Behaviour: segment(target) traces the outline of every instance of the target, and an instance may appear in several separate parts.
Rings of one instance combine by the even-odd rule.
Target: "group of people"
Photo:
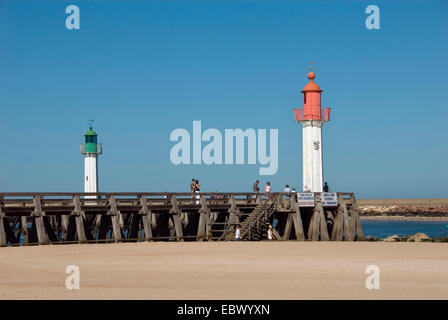
[[[192,178],[190,185],[190,190],[192,194],[192,200],[196,199],[196,204],[199,204],[200,195],[195,193],[200,193],[200,185],[198,179]],[[264,193],[270,200],[270,195],[272,191],[271,183],[269,181],[265,183]],[[255,199],[257,199],[260,192],[260,188],[259,185],[260,181],[256,180],[253,185],[253,193],[255,193]],[[277,240],[274,234],[272,225],[269,225],[268,232],[268,240]],[[235,240],[238,241],[242,240],[241,235],[240,226],[238,225],[235,231]],[[291,188],[287,183],[283,191],[285,193],[295,193],[297,192],[295,188]],[[325,182],[323,189],[324,192],[329,192],[329,187],[327,182]]]
[[[286,193],[293,193],[297,192],[295,188],[293,186],[292,190],[288,184],[286,184],[284,189],[283,192]],[[265,186],[264,193],[266,195],[272,192],[271,183],[268,181]],[[259,182],[257,179],[253,185],[253,193],[260,193]],[[325,182],[323,188],[323,192],[329,192],[330,189],[327,182]],[[305,189],[305,192],[309,191]]]
[[[272,192],[271,184],[268,180],[265,185],[264,194],[267,195]],[[259,182],[259,180],[256,180],[253,185],[253,193],[260,193]],[[287,193],[296,192],[297,192],[295,188],[292,188],[292,190],[288,184],[287,184],[284,189],[283,192]]]
[[[277,240],[276,236],[274,234],[272,225],[269,225],[267,234],[268,238],[268,240]],[[242,239],[241,234],[240,227],[238,224],[235,231],[235,240],[237,241],[241,241]]]

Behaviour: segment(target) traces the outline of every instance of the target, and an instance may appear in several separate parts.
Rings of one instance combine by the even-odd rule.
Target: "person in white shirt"
[[[271,186],[270,182],[267,182],[265,186],[265,188],[264,192],[267,199],[270,204],[272,196],[271,192],[272,190],[271,191]]]
[[[291,191],[290,187],[288,186],[290,185],[286,185],[283,192],[288,193],[292,192]]]
[[[235,233],[235,240],[237,241],[241,241],[241,235],[239,226],[237,226]]]
[[[269,225],[268,234],[268,240],[274,240],[275,238],[274,234],[273,233],[273,229],[272,225]]]

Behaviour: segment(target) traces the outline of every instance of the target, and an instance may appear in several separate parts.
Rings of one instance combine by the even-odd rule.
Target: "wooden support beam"
[[[273,234],[276,240],[282,240],[282,238],[279,233],[275,228],[272,229],[273,233]]]
[[[327,216],[326,217],[327,228],[329,236],[329,239],[332,236],[334,227],[335,220],[333,215],[331,211],[326,211]]]
[[[315,196],[315,205],[308,230],[308,239],[312,240],[313,241],[319,241],[320,221],[321,217],[320,214],[320,210],[318,206],[321,202],[320,195],[319,197],[316,193]]]
[[[150,223],[152,214],[150,210],[148,210],[147,200],[146,196],[140,196],[140,202],[141,208],[139,212],[140,215],[142,215],[143,226],[144,232],[144,237],[146,241],[152,241],[151,238],[153,237],[151,224]]]
[[[320,213],[316,211],[314,211],[313,214],[313,216],[311,220],[312,227],[312,231],[309,237],[312,241],[319,241],[319,237],[320,221]]]
[[[112,227],[113,231],[113,235],[115,242],[118,242],[122,240],[121,231],[119,221],[119,217],[120,213],[118,209],[117,208],[116,200],[115,196],[110,196],[109,201],[109,210],[107,214],[111,217]]]
[[[7,241],[5,228],[4,224],[5,222],[4,220],[5,216],[2,209],[3,203],[3,197],[0,197],[0,247],[5,247],[8,245],[8,241]]]
[[[317,202],[316,205],[315,209],[319,215],[319,221],[320,223],[319,228],[320,240],[323,241],[329,241],[329,237],[327,225],[325,217],[325,215],[322,204],[321,202]]]
[[[354,236],[356,232],[356,239],[359,240],[363,238],[363,232],[359,215],[359,211],[354,193],[350,195],[351,205],[351,214],[353,221]]]
[[[43,216],[46,214],[42,211],[41,196],[36,194],[33,198],[34,207],[34,211],[32,212],[31,216],[33,216],[35,220],[36,232],[37,230],[38,243],[41,245],[48,244],[49,240],[47,235],[45,229],[43,218]]]
[[[237,223],[238,217],[237,215],[238,211],[236,203],[235,198],[234,196],[231,196],[229,200],[230,207],[228,211],[229,213],[229,221],[228,219],[229,224]]]
[[[78,243],[85,243],[87,242],[87,238],[85,232],[84,224],[85,214],[82,210],[81,207],[80,197],[76,194],[73,198],[73,202],[74,208],[70,215],[74,217],[76,225],[76,229],[78,241]]]
[[[199,241],[202,241],[208,237],[207,228],[208,223],[210,222],[209,217],[210,212],[207,203],[205,196],[201,196],[200,201],[201,207],[199,211],[200,214],[199,219],[197,235],[196,239]]]
[[[294,218],[292,213],[290,214],[288,214],[288,216],[285,227],[283,235],[282,240],[289,240],[291,232],[291,228],[293,223]]]
[[[23,236],[24,242],[24,244],[28,244],[29,242],[29,235],[27,223],[27,218],[26,216],[22,216],[21,219],[21,231]]]
[[[176,236],[178,242],[182,242],[183,240],[183,235],[182,226],[180,222],[180,217],[181,211],[178,205],[177,199],[174,195],[171,199],[171,203],[172,207],[169,213],[172,214]]]
[[[354,236],[351,231],[350,224],[350,218],[348,214],[346,205],[344,200],[341,194],[338,194],[338,215],[337,219],[341,214],[341,221],[343,236],[344,241],[352,241],[354,240]]]
[[[154,231],[158,226],[157,223],[157,221],[159,214],[157,214],[153,212],[151,212],[151,217],[152,227]]]
[[[305,239],[303,224],[301,217],[300,208],[294,196],[289,198],[289,202],[290,208],[296,213],[293,213],[293,217],[294,227],[296,235],[297,240],[300,241],[304,241]]]
[[[343,219],[344,211],[343,209],[345,205],[342,195],[338,195],[337,202],[338,202],[337,209],[336,217],[334,219],[334,223],[333,230],[331,236],[331,240],[336,241],[342,241],[343,225]]]

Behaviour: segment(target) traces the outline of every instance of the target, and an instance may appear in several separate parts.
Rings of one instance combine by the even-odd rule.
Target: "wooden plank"
[[[48,244],[49,240],[45,230],[44,222],[43,219],[44,213],[42,210],[41,200],[41,196],[36,194],[33,198],[34,208],[32,215],[34,217],[38,240],[38,244],[41,245]]]
[[[87,238],[85,233],[84,222],[84,218],[85,216],[83,211],[82,213],[81,206],[80,197],[77,195],[73,197],[73,202],[74,208],[70,215],[74,217],[76,225],[76,231],[78,242],[79,243],[85,243],[87,242]]]

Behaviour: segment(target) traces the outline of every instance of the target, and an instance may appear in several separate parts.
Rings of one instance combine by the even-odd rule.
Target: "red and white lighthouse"
[[[303,108],[298,108],[294,109],[296,121],[301,123],[303,128],[303,191],[319,192],[323,191],[322,134],[322,127],[325,122],[329,121],[330,117],[330,108],[322,108],[321,103],[321,95],[322,91],[318,85],[314,82],[315,74],[311,71],[308,75],[309,83],[302,89],[303,97]]]

